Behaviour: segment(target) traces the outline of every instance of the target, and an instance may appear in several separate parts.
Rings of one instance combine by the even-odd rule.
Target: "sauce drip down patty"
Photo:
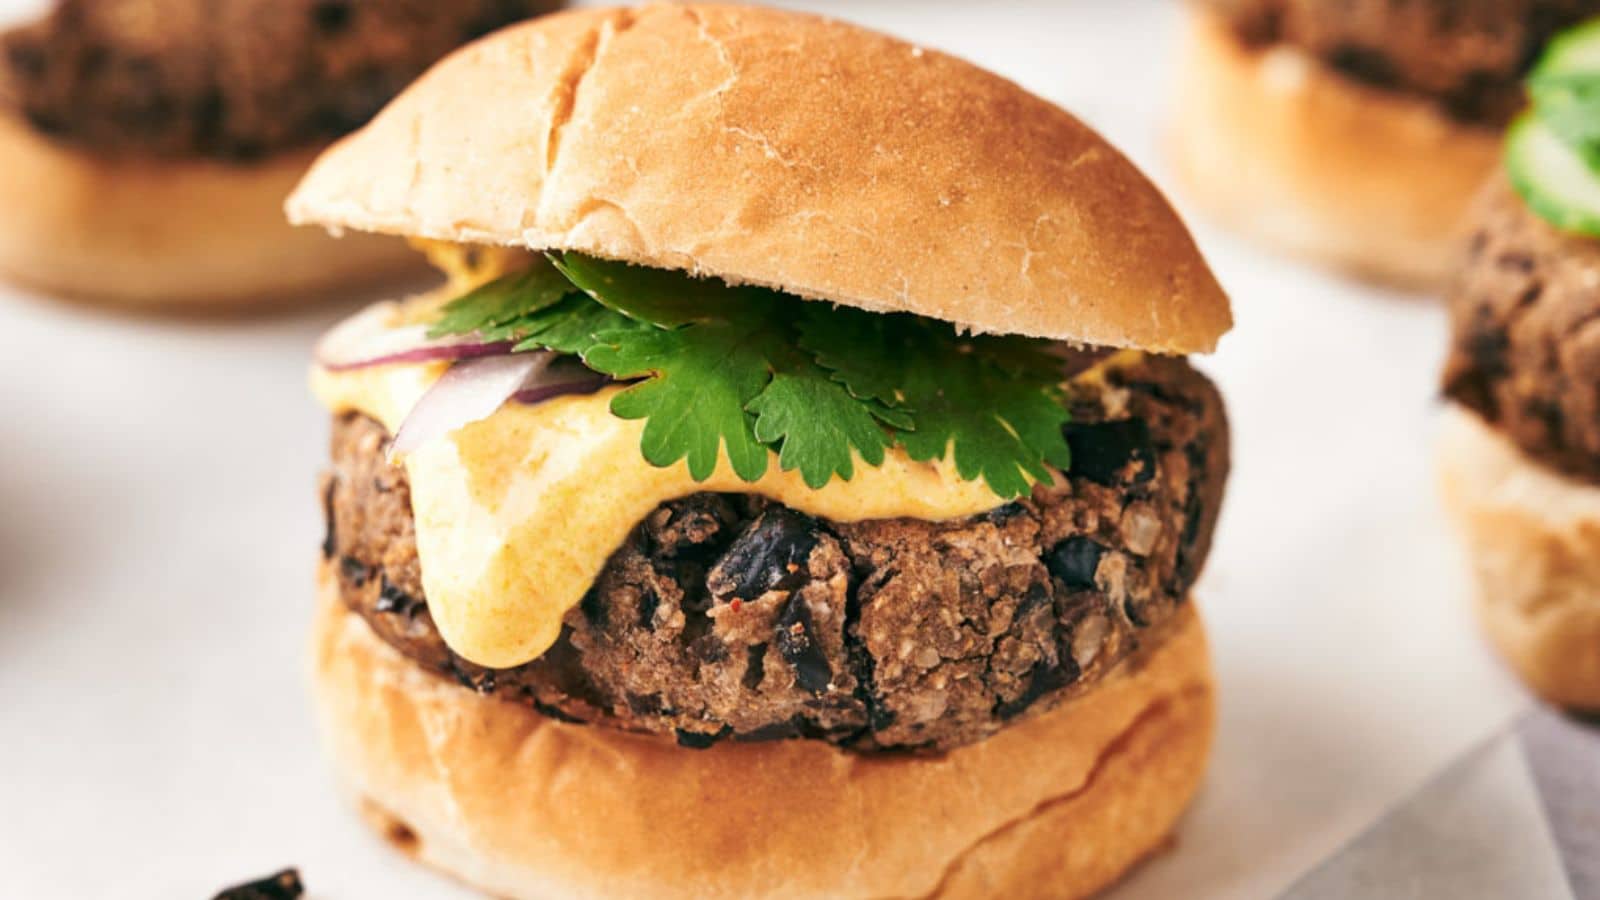
[[[421,581],[406,473],[384,459],[389,435],[376,421],[350,412],[335,418],[332,468],[324,483],[329,532],[324,548],[344,600],[384,640],[430,671],[562,719],[675,736],[685,746],[702,747],[721,739],[817,738],[857,750],[946,749],[979,740],[1019,717],[1049,708],[1093,685],[1102,675],[1155,640],[1190,590],[1207,554],[1228,464],[1227,428],[1216,389],[1183,360],[1150,357],[1074,383],[1069,441],[1075,461],[1067,479],[983,515],[941,522],[900,519],[845,523],[810,517],[755,496],[703,493],[665,503],[645,518],[612,557],[581,604],[566,615],[557,645],[533,662],[505,670],[477,667],[449,651],[431,621]]]

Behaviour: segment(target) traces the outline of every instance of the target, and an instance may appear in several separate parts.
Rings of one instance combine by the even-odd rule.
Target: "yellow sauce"
[[[878,468],[857,461],[853,479],[810,490],[796,472],[781,471],[774,453],[765,476],[754,484],[740,479],[723,459],[709,480],[694,482],[683,462],[659,469],[644,461],[639,449],[643,420],[620,420],[609,412],[610,399],[623,388],[612,387],[591,396],[567,396],[536,405],[507,404],[493,415],[424,446],[404,458],[410,482],[423,586],[434,622],[451,650],[476,664],[499,668],[517,666],[541,655],[558,638],[562,617],[577,603],[636,524],[661,503],[702,491],[756,493],[809,514],[841,522],[905,516],[935,521],[981,513],[1004,502],[979,481],[962,481],[949,461],[917,463],[896,448]],[[311,383],[320,400],[334,412],[356,411],[381,421],[392,433],[446,365],[389,365],[344,372],[315,368]]]

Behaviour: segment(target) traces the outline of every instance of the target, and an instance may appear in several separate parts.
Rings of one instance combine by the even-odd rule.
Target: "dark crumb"
[[[213,900],[296,900],[303,895],[304,889],[298,870],[294,868],[288,868],[265,878],[240,884],[227,888],[214,896]]]

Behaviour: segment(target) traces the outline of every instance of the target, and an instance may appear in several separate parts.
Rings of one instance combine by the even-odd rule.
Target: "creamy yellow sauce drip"
[[[403,459],[409,478],[423,586],[434,622],[451,650],[478,665],[506,669],[535,659],[556,642],[565,613],[579,603],[610,557],[640,520],[662,503],[702,491],[755,493],[814,516],[842,522],[901,517],[937,520],[975,515],[1004,503],[981,482],[961,480],[950,461],[915,462],[895,447],[880,467],[857,460],[853,479],[811,490],[795,472],[782,471],[773,453],[765,477],[753,483],[740,480],[723,458],[709,480],[693,481],[684,463],[658,468],[645,461],[639,449],[643,420],[623,420],[609,413],[610,400],[622,387],[612,387],[590,396],[567,396],[536,405],[508,403],[492,415],[421,447]],[[337,372],[316,366],[312,374],[313,391],[332,412],[358,412],[378,420],[392,433],[449,364],[437,363],[388,365]],[[424,320],[444,301],[525,263],[525,252],[431,244],[420,248],[450,276],[441,291],[386,307],[381,318],[394,328]],[[1077,377],[1092,382],[1110,368],[1137,361],[1137,355],[1116,354]]]

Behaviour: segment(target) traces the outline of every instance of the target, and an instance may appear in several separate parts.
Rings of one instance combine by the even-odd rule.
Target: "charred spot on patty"
[[[1114,367],[1071,393],[1075,463],[1068,476],[988,513],[950,521],[894,520],[839,522],[808,516],[757,496],[700,493],[664,504],[641,521],[564,621],[560,638],[544,656],[519,667],[487,671],[455,656],[432,625],[422,587],[405,472],[385,459],[383,427],[355,414],[337,418],[333,442],[335,559],[350,556],[373,570],[367,580],[340,579],[342,599],[386,641],[429,671],[553,715],[605,727],[656,733],[690,746],[725,740],[815,739],[858,751],[943,750],[980,740],[1008,724],[1064,703],[1161,640],[1205,560],[1228,466],[1227,429],[1219,396],[1208,381],[1181,359],[1152,357]]]

